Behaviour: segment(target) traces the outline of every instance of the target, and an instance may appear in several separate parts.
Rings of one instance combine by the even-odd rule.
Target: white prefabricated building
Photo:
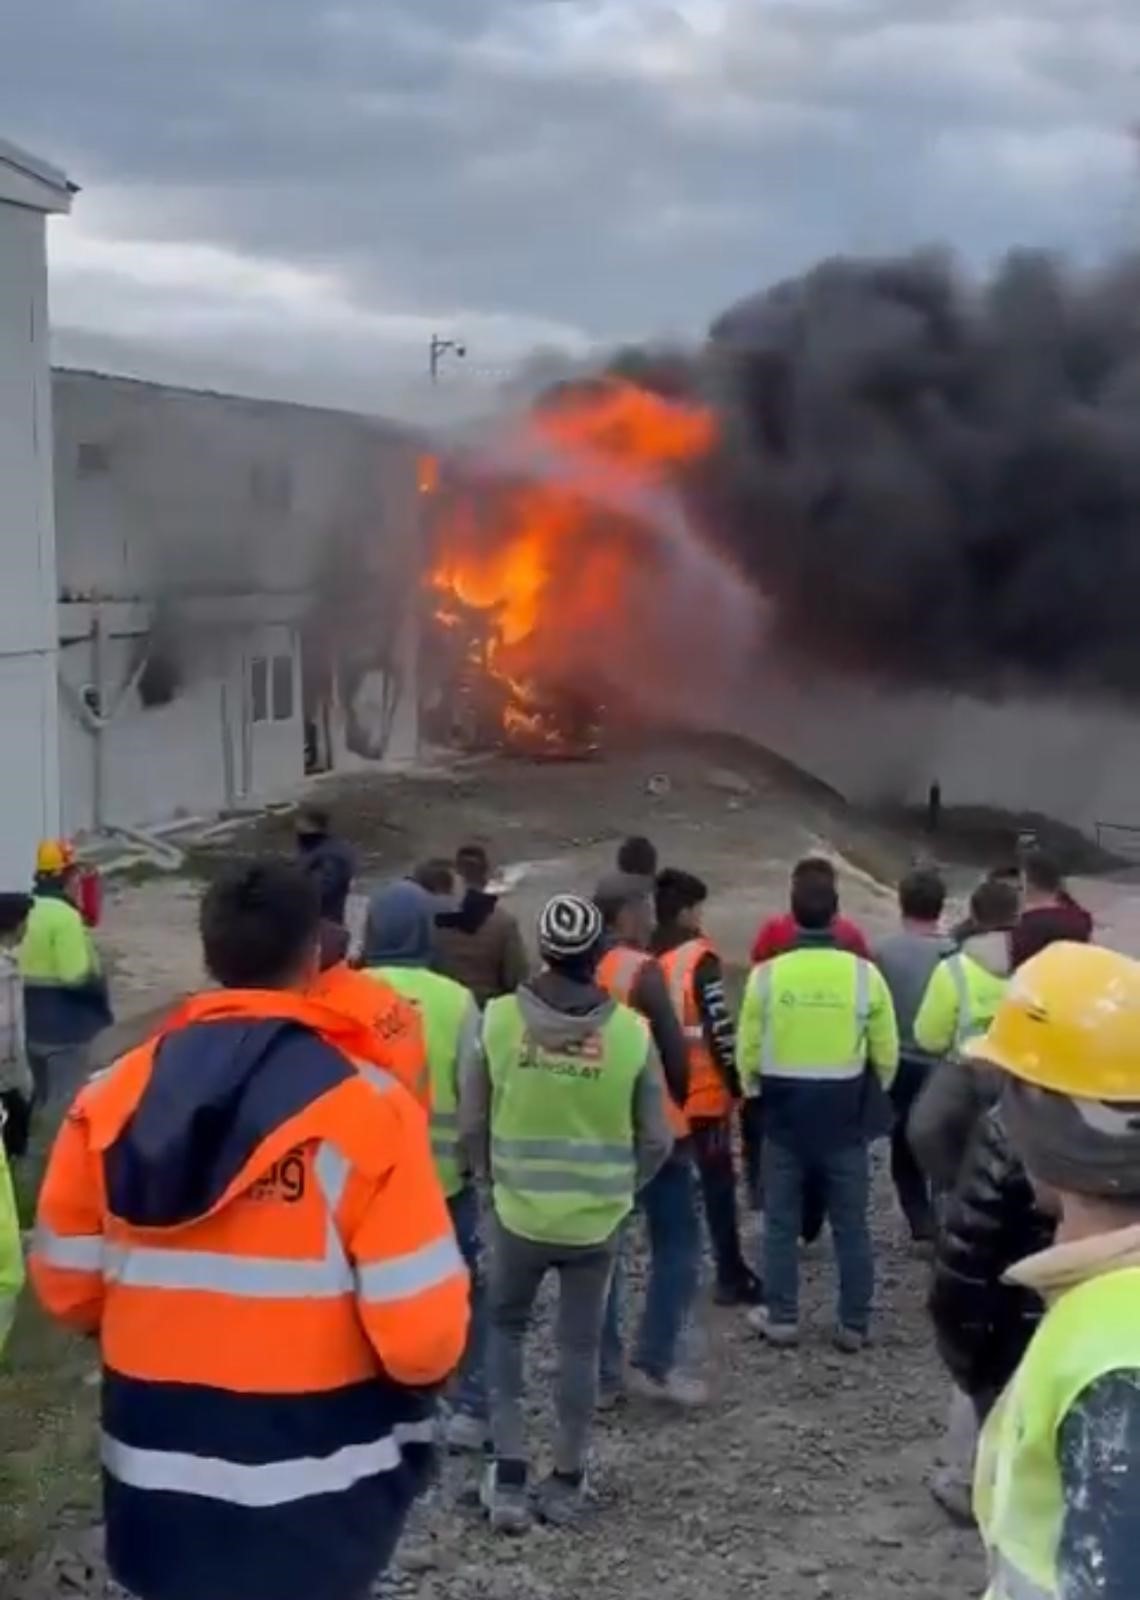
[[[0,722],[4,743],[3,825],[0,829],[0,888],[22,888],[29,882],[37,839],[60,829],[60,791],[57,674],[58,650],[46,246],[46,218],[69,211],[73,191],[62,172],[0,139],[0,555]]]

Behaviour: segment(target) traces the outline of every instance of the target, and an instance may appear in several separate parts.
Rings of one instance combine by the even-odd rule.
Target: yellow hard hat
[[[62,839],[45,839],[38,845],[35,870],[39,874],[58,875],[74,864],[75,858],[74,850],[69,841]]]
[[[1122,954],[1095,946],[1056,942],[1016,972],[987,1032],[964,1045],[963,1054],[995,1065],[1024,1082],[1071,1098],[1124,1102],[1140,1102],[1140,964]]]

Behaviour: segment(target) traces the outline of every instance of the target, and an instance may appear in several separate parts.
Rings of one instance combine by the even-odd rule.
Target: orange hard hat
[[[965,1043],[963,1054],[997,1066],[1026,1084],[1075,1099],[1108,1102],[1140,1102],[1140,962],[1102,947],[1061,942],[1048,947],[1015,973],[986,1033]]]

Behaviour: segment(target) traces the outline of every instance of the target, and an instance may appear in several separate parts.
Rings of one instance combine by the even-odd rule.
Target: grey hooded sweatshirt
[[[520,986],[516,995],[529,1031],[541,1046],[555,1051],[597,1032],[615,1009],[616,1002],[594,983],[580,983],[548,969]],[[664,1077],[651,1042],[635,1086],[633,1105],[634,1151],[638,1189],[650,1181],[668,1158],[674,1142],[666,1114]],[[483,1051],[470,1064],[460,1084],[459,1126],[462,1149],[477,1178],[490,1180],[490,1161],[492,1090],[489,1069]]]

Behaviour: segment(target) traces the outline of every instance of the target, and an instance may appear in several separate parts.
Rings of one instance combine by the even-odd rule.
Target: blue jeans
[[[644,1310],[633,1365],[655,1379],[664,1380],[676,1365],[679,1342],[699,1290],[701,1244],[695,1172],[688,1152],[671,1157],[641,1193],[640,1201],[646,1219],[650,1248],[650,1270]]]
[[[480,1263],[481,1249],[478,1194],[474,1186],[468,1186],[447,1201],[459,1249],[470,1273],[470,1322],[467,1345],[459,1370],[455,1404],[457,1410],[484,1421],[488,1415],[485,1368],[486,1362],[487,1315],[485,1283]]]
[[[860,1142],[805,1160],[792,1148],[768,1139],[764,1146],[763,1163],[766,1207],[765,1268],[768,1314],[774,1324],[792,1324],[798,1320],[799,1252],[805,1183],[814,1180],[822,1187],[833,1239],[839,1280],[838,1319],[842,1326],[858,1332],[868,1331],[874,1288],[874,1268],[869,1223],[870,1167],[868,1147]]]

